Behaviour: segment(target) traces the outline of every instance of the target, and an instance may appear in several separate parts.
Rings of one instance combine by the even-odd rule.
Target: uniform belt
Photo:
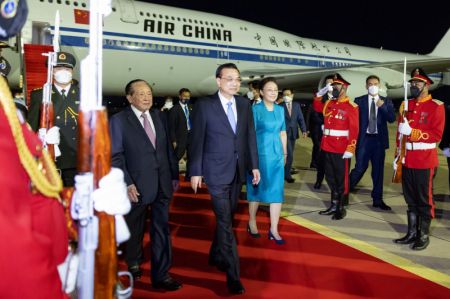
[[[349,133],[349,131],[347,130],[340,130],[328,129],[324,129],[324,130],[323,134],[327,136],[346,137],[348,137]]]
[[[409,150],[425,150],[432,149],[436,148],[436,143],[429,143],[417,142],[411,143],[407,142],[406,145],[406,149]]]

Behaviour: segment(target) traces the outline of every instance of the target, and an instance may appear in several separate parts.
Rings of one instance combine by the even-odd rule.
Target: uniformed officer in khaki
[[[53,69],[53,75],[52,100],[54,111],[54,126],[59,128],[60,136],[59,148],[62,155],[56,158],[56,167],[61,170],[61,175],[64,185],[68,187],[74,185],[74,177],[76,173],[77,153],[78,116],[79,98],[80,100],[79,86],[72,80],[73,71],[76,61],[72,54],[64,52],[57,52],[57,64]],[[43,91],[42,87],[31,91],[31,100],[28,117],[28,121],[34,131],[39,131],[40,107],[42,101]]]

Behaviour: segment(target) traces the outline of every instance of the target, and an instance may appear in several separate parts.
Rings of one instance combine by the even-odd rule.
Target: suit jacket
[[[175,149],[175,153],[178,160],[180,160],[184,154],[186,150],[188,142],[188,131],[186,117],[182,107],[180,104],[176,104],[173,108],[169,110],[169,121],[170,141],[178,143]],[[188,105],[189,115],[190,120],[191,118],[192,110],[192,106]]]
[[[236,135],[233,131],[220,101],[218,93],[196,101],[194,112],[192,116],[192,131],[191,141],[189,149],[189,162],[190,175],[195,176],[204,176],[205,180],[207,184],[230,184],[234,178],[237,167],[239,172],[239,177],[242,183],[246,180],[246,170],[258,169],[258,158],[255,129],[253,119],[253,115],[250,102],[246,98],[239,96],[235,96],[237,113],[237,118]]]
[[[442,139],[439,145],[439,148],[443,150],[444,149],[450,147],[450,103],[446,103],[445,106],[445,123],[444,132],[442,136]]]
[[[78,115],[80,99],[80,94],[78,85],[72,84],[67,94],[66,100],[63,100],[62,96],[53,84],[51,101],[52,100],[54,112],[54,126],[60,127],[60,142],[59,147],[61,151],[61,156],[57,158],[56,163],[57,167],[60,169],[76,168],[77,162]],[[38,131],[40,119],[40,106],[42,102],[43,88],[31,91],[30,100],[31,101],[28,116],[28,121],[31,127],[34,131]]]
[[[285,114],[286,131],[288,139],[298,139],[299,137],[299,131],[298,129],[299,125],[302,132],[306,132],[307,130],[305,122],[301,108],[299,103],[292,101],[291,104],[292,104],[292,108],[291,115],[289,115],[289,114],[286,103],[284,101],[281,105],[283,106]]]
[[[392,123],[395,121],[395,111],[391,100],[380,96],[380,99],[384,101],[384,104],[378,108],[377,119],[377,136],[386,149],[390,148],[389,147],[389,138],[388,133],[387,122]],[[357,143],[357,147],[363,144],[366,137],[366,134],[369,122],[369,115],[368,94],[356,98],[354,102],[358,105],[359,109],[359,134]]]
[[[152,203],[157,197],[160,186],[162,191],[167,198],[171,198],[173,193],[172,180],[178,180],[178,163],[174,156],[173,149],[169,142],[167,126],[160,118],[160,111],[156,110],[150,110],[150,114],[155,127],[156,139],[156,150],[152,145],[141,123],[134,113],[130,106],[129,106],[122,111],[112,116],[110,120],[110,129],[112,145],[112,166],[117,167],[123,170],[127,186],[134,184],[140,194],[139,203],[146,204]]]

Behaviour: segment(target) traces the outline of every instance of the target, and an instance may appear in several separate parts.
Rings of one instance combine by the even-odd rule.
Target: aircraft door
[[[222,41],[224,42],[217,43],[217,56],[216,61],[218,66],[219,65],[225,63],[229,60],[230,60],[229,51],[229,46],[228,42]]]
[[[118,5],[119,3],[119,8],[121,16],[121,21],[125,22],[126,23],[131,23],[135,24],[139,23],[138,18],[137,20],[136,12],[134,4],[134,0],[117,0]]]

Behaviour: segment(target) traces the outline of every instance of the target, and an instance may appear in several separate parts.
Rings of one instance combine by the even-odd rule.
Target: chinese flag
[[[84,24],[89,25],[89,11],[87,10],[74,9],[74,13],[75,23],[80,24]]]

